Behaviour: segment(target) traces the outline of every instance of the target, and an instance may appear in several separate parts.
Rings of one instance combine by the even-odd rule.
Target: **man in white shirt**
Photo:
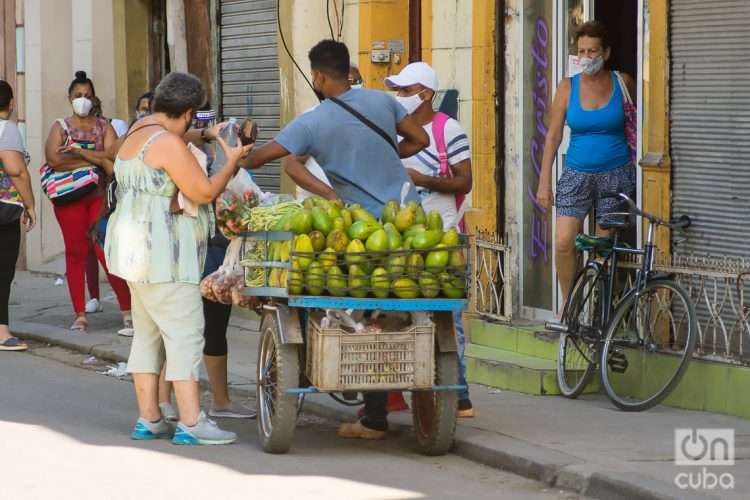
[[[402,160],[416,186],[425,211],[438,210],[443,218],[445,229],[459,225],[457,215],[464,196],[470,192],[472,187],[470,143],[466,133],[458,121],[443,115],[443,131],[445,151],[447,155],[447,168],[441,168],[438,146],[433,128],[441,124],[436,122],[441,116],[432,109],[432,101],[438,88],[438,79],[434,70],[425,62],[416,62],[406,66],[399,74],[386,78],[385,83],[392,89],[397,91],[396,99],[422,124],[430,139],[430,146],[412,157]]]
[[[385,79],[386,85],[397,92],[396,98],[426,131],[430,139],[430,145],[415,155],[401,160],[416,187],[425,211],[436,210],[441,214],[445,229],[458,226],[463,231],[461,216],[464,196],[472,190],[471,155],[467,134],[457,121],[433,110],[432,101],[439,87],[436,72],[425,62],[416,62],[408,65],[398,74]],[[464,357],[465,339],[460,312],[454,315],[459,351],[459,384],[467,385]],[[468,389],[460,392],[458,417],[474,417]],[[441,152],[445,157],[441,163]]]

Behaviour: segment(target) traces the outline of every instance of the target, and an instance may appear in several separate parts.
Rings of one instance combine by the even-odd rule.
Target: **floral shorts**
[[[607,216],[611,213],[627,211],[627,206],[618,198],[602,197],[602,193],[624,193],[633,198],[636,190],[636,171],[633,163],[602,173],[586,173],[573,170],[566,166],[557,184],[556,199],[557,216],[563,216],[574,217],[582,221],[595,208],[597,224],[604,226],[610,224],[622,222],[624,218],[620,216]]]

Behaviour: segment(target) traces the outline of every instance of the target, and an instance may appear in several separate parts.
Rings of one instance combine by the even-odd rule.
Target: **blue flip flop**
[[[24,351],[28,349],[28,346],[17,338],[15,337],[7,338],[4,342],[0,342],[0,351]]]

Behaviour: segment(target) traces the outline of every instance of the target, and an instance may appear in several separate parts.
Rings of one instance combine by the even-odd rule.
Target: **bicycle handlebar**
[[[645,218],[654,224],[667,226],[673,229],[678,229],[683,230],[688,228],[692,224],[692,220],[689,216],[684,214],[677,218],[666,221],[654,215],[640,209],[634,201],[629,196],[624,193],[610,192],[601,192],[601,198],[618,198],[627,203],[629,210],[629,214]]]

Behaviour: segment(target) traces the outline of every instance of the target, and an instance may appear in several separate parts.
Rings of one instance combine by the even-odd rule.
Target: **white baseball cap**
[[[406,87],[417,84],[420,84],[430,90],[437,91],[439,87],[437,75],[429,64],[422,62],[414,62],[404,67],[399,74],[390,76],[385,79],[385,84],[391,87]]]

